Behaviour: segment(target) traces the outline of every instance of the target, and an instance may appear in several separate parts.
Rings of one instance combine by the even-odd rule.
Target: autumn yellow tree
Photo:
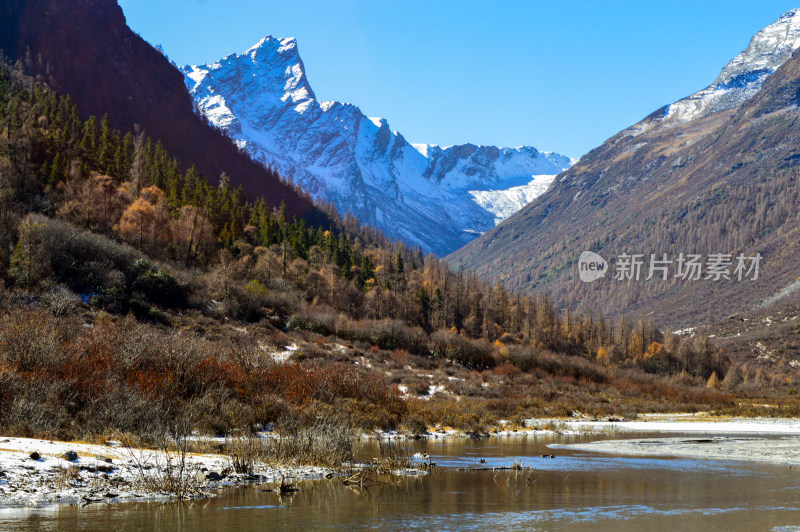
[[[140,197],[133,202],[125,211],[116,227],[117,231],[123,239],[135,245],[142,251],[147,246],[151,252],[156,252],[170,241],[171,235],[169,217],[164,193],[156,185],[141,190]]]
[[[602,347],[598,348],[596,358],[599,363],[604,364],[606,365],[610,363],[608,352],[605,348],[601,346]]]
[[[154,233],[156,222],[156,214],[154,206],[145,199],[140,197],[129,206],[123,214],[117,227],[118,232],[123,239],[134,244],[141,250],[146,242],[150,241],[150,236]]]

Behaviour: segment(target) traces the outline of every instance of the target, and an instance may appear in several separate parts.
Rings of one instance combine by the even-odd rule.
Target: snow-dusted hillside
[[[800,46],[800,10],[791,10],[784,14],[775,22],[754,35],[747,48],[740,53],[725,66],[715,81],[708,87],[667,107],[662,120],[684,122],[722,110],[733,108],[757,93],[767,78],[791,56],[792,52]]]
[[[439,255],[447,255],[513,213],[547,189],[554,176],[570,166],[575,160],[555,153],[541,152],[532,147],[504,148],[468,144],[446,147],[410,144],[383,119],[366,117],[357,106],[345,103],[317,101],[307,79],[295,40],[267,37],[242,54],[232,54],[211,65],[189,66],[182,68],[187,85],[200,111],[215,125],[225,131],[257,160],[274,167],[314,196],[334,203],[342,213],[350,211],[363,223],[376,226],[389,235]]]

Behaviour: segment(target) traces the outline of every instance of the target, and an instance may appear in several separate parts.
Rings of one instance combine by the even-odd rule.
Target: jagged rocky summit
[[[532,147],[506,148],[468,144],[445,147],[409,143],[400,133],[391,130],[386,119],[366,117],[356,105],[332,101],[318,102],[308,80],[295,38],[279,39],[267,36],[244,53],[230,55],[213,64],[182,67],[186,83],[200,112],[258,161],[271,166],[315,197],[335,204],[341,213],[349,212],[366,224],[379,228],[388,235],[429,252],[446,255],[472,240],[543,193],[558,173],[570,167],[574,160],[558,153],[541,152]]]

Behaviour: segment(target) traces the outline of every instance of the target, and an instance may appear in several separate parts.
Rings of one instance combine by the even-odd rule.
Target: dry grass
[[[250,475],[255,473],[257,465],[266,461],[267,457],[266,449],[263,440],[253,435],[240,435],[226,438],[224,449],[225,454],[229,457],[232,470],[237,473]]]
[[[173,435],[161,434],[159,444],[155,450],[149,451],[137,450],[132,447],[130,441],[122,440],[123,445],[127,452],[136,473],[136,481],[142,489],[151,493],[165,494],[177,500],[186,500],[201,493],[201,488],[196,476],[196,468],[192,468],[188,462],[189,450],[189,443],[186,437],[189,433],[191,425],[188,418],[175,426]]]
[[[337,468],[346,462],[350,462],[354,459],[355,437],[355,429],[342,415],[329,412],[321,412],[319,416],[311,418],[305,426],[297,419],[284,419],[278,429],[278,436],[274,438],[265,438],[260,440],[260,455],[264,462],[275,464],[305,464],[322,465]]]
[[[81,470],[79,466],[73,464],[67,467],[60,469],[54,480],[55,484],[63,488],[75,487],[81,484],[82,480],[80,472]]]

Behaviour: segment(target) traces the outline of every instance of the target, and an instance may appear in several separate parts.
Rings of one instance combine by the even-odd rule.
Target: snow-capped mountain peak
[[[667,107],[662,119],[684,122],[722,110],[733,108],[757,93],[767,78],[790,57],[793,51],[800,47],[800,10],[795,9],[787,12],[776,21],[758,32],[753,36],[748,46],[725,66],[715,81],[708,87]]]
[[[310,86],[295,39],[268,36],[241,54],[232,54],[212,64],[182,67],[186,84],[199,109],[210,121],[229,135],[255,159],[274,167],[315,197],[334,203],[342,213],[349,211],[363,223],[376,226],[388,235],[444,256],[485,231],[546,190],[553,177],[573,164],[570,158],[554,153],[542,153],[532,147],[506,148],[468,144],[445,147],[426,144],[409,144],[401,134],[391,129],[386,118],[366,117],[356,105],[337,102],[318,102]]]
[[[789,10],[775,22],[755,34],[747,48],[730,61],[722,70],[714,85],[730,85],[738,78],[749,72],[764,70],[773,70],[786,61],[794,50],[800,47],[800,10]]]
[[[296,40],[292,38],[279,39],[271,36],[267,36],[242,54],[232,54],[210,65],[203,65],[195,67],[184,67],[183,71],[186,77],[194,82],[194,86],[186,82],[190,91],[201,90],[205,87],[212,90],[215,85],[228,81],[235,76],[243,83],[248,83],[250,91],[257,91],[262,97],[262,104],[281,106],[278,102],[290,105],[302,103],[311,100],[315,100],[315,95],[307,79],[303,62],[299,55]]]
[[[304,65],[298,51],[297,43],[294,38],[288,38],[278,39],[271,36],[267,36],[245,52],[252,60],[256,67],[252,78],[268,82],[261,85],[265,90],[280,90],[280,83],[275,83],[276,79],[282,78],[284,82],[281,97],[282,101],[296,104],[316,98],[307,79]]]

